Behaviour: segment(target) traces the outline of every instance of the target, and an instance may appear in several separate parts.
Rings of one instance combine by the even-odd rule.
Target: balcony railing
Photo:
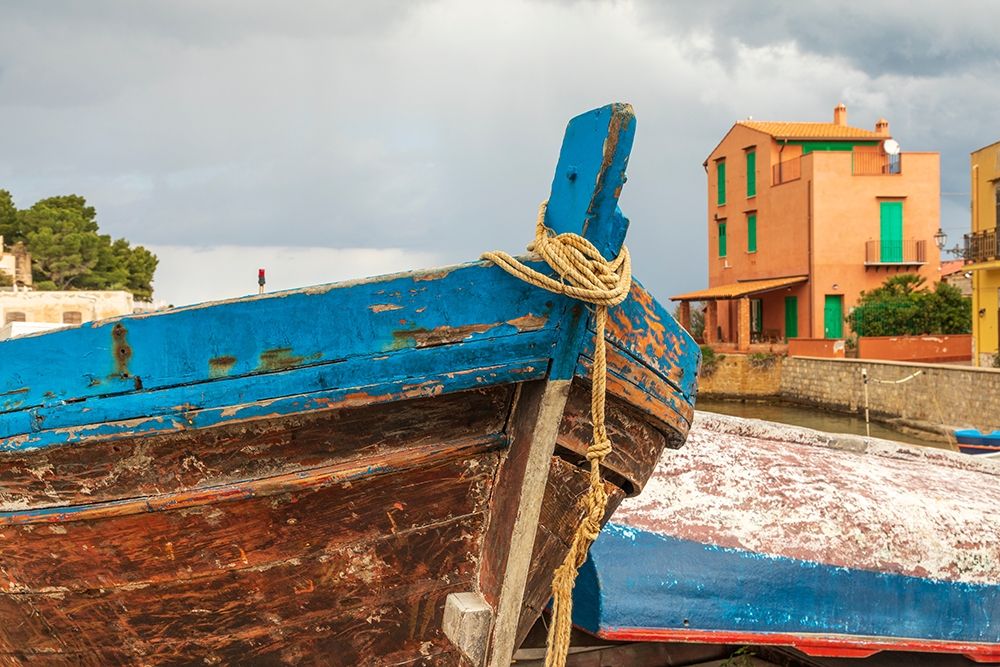
[[[916,266],[926,263],[926,240],[887,240],[881,239],[866,241],[866,266]]]
[[[852,154],[852,175],[898,175],[902,173],[901,164],[901,154],[889,155],[881,151],[869,151],[855,150]]]
[[[999,259],[998,254],[997,235],[998,229],[994,228],[968,234],[964,235],[965,245],[964,258],[969,262],[978,262],[993,261]]]
[[[792,159],[777,163],[772,166],[772,185],[778,185],[801,178],[801,157],[797,157]]]

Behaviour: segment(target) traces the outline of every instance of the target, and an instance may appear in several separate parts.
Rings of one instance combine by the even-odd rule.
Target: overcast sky
[[[530,237],[537,203],[546,197],[565,122],[575,114],[611,101],[631,101],[638,117],[636,140],[621,205],[632,221],[629,240],[637,276],[660,298],[706,285],[705,157],[738,118],[828,121],[837,102],[847,103],[850,124],[870,128],[883,115],[903,149],[942,152],[942,223],[953,242],[968,228],[968,152],[1000,139],[1000,12],[990,2],[810,2],[701,2],[331,1],[181,0],[154,2],[91,0],[3,1],[0,5],[0,183],[22,208],[45,196],[77,192],[96,206],[103,231],[151,247],[162,259],[155,283],[157,297],[177,304],[254,292],[258,265],[268,267],[269,287],[282,288],[476,258],[483,249],[521,250]]]

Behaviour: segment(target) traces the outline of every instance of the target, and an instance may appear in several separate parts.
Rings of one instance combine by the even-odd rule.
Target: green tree
[[[4,191],[0,191],[0,233],[4,233],[6,243],[23,241],[31,254],[34,288],[42,290],[51,289],[120,289],[129,291],[142,300],[152,297],[152,282],[158,259],[142,246],[131,247],[126,239],[113,240],[109,235],[100,234],[94,207],[87,205],[85,198],[75,195],[52,197],[39,201],[29,209],[16,211],[12,222],[4,214]]]
[[[848,316],[847,320],[853,331],[860,336],[878,336],[969,333],[971,329],[971,300],[953,286],[942,283],[936,284],[933,290],[927,290],[925,278],[912,274],[901,274],[889,278],[878,288],[861,294],[858,304]]]
[[[11,244],[21,239],[14,238],[15,232],[17,228],[17,210],[10,193],[6,190],[0,189],[0,233],[4,238],[5,243]]]

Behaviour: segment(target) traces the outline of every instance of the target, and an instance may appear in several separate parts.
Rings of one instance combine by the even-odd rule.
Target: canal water
[[[696,403],[696,410],[718,413],[745,418],[751,418],[804,427],[831,433],[846,433],[865,435],[865,423],[863,417],[789,404],[731,400],[705,399],[699,398]],[[896,430],[885,424],[871,422],[871,436],[901,442],[941,448],[951,448],[948,443],[918,436]]]

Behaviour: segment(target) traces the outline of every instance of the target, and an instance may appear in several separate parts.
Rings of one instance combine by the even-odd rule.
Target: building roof
[[[781,288],[806,281],[808,276],[797,276],[758,280],[751,280],[729,284],[721,285],[698,291],[670,297],[674,301],[702,301],[737,298]]]
[[[792,139],[809,140],[813,139],[840,140],[860,139],[867,140],[883,140],[890,137],[868,130],[841,124],[818,122],[780,122],[745,120],[738,121],[737,125],[744,126],[770,135],[776,139]]]
[[[949,260],[941,262],[940,270],[942,277],[945,277],[957,273],[965,271],[965,261],[961,259]]]

